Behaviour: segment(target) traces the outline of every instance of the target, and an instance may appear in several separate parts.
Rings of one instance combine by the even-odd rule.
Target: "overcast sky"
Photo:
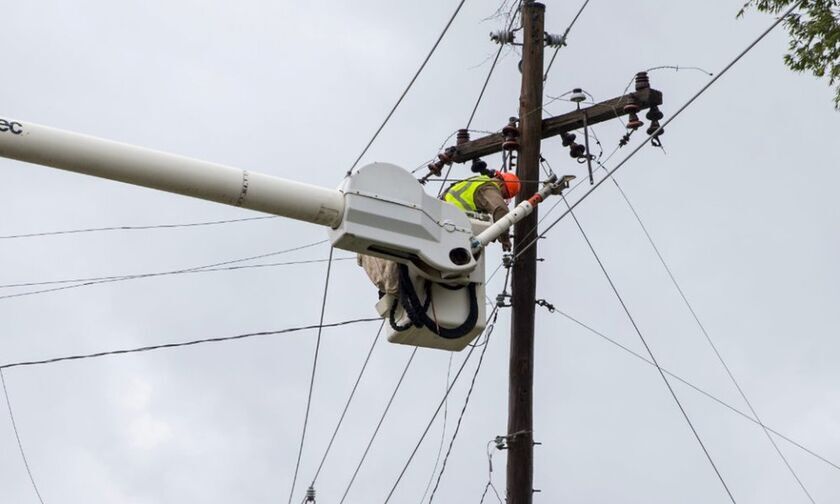
[[[456,1],[171,1],[31,0],[4,4],[0,114],[334,188],[401,92],[456,5]],[[666,129],[664,149],[644,148],[617,176],[732,371],[767,425],[840,465],[840,291],[838,287],[838,118],[827,83],[788,71],[781,62],[788,36],[779,28]],[[314,331],[242,341],[17,369],[4,372],[23,446],[45,503],[286,503],[291,486],[315,343]],[[655,370],[561,316],[539,309],[536,336],[535,417],[537,502],[721,503],[729,500]],[[97,285],[0,301],[0,363],[307,325],[318,321],[326,264],[312,264],[161,277]],[[545,85],[550,97],[581,86],[599,100],[620,95],[635,71],[661,65],[699,66],[716,73],[773,21],[756,13],[734,20],[742,1],[592,1],[574,28]],[[224,225],[0,240],[0,285],[181,269],[277,251],[325,239],[324,229],[279,218]],[[607,182],[576,211],[662,366],[745,412],[746,407],[682,302],[615,186]],[[182,223],[250,217],[252,212],[17,162],[0,161],[0,236],[93,227]],[[466,123],[495,49],[486,34],[503,26],[496,1],[468,1],[421,77],[363,162],[387,161],[412,169],[434,155],[444,138]],[[678,382],[674,386],[738,503],[805,503],[809,502],[758,426]],[[638,352],[644,349],[572,221],[566,218],[540,242],[538,297]],[[421,348],[345,502],[362,504],[383,502],[445,390],[450,353]],[[506,431],[508,312],[503,311],[493,336],[435,502],[478,502],[488,478],[486,442]],[[378,328],[376,322],[324,330],[309,427],[295,500],[301,500]],[[338,503],[412,349],[380,341],[366,373],[317,484],[320,503]],[[327,322],[375,316],[376,291],[353,261],[335,262],[326,311]],[[518,110],[518,54],[506,50],[472,127],[496,131]],[[0,503],[37,503],[4,406],[0,405]],[[840,501],[840,470],[780,439],[778,444],[817,503]],[[437,421],[391,501],[419,503],[436,462],[443,423]],[[666,118],[710,78],[699,71],[659,70],[651,74],[652,86],[663,92]],[[584,176],[583,170],[554,138],[542,150],[557,173]],[[547,2],[546,29],[561,34],[580,5],[576,2]],[[476,361],[471,360],[448,404],[447,443]],[[607,154],[612,151],[624,130],[617,121],[595,129]],[[273,258],[273,262],[327,258],[327,244]],[[494,452],[492,480],[503,493],[505,452]],[[557,101],[546,108],[555,115],[572,109],[571,103]],[[36,288],[0,288],[0,296]],[[497,277],[487,288],[492,298],[501,286]],[[452,356],[456,369],[466,352]]]

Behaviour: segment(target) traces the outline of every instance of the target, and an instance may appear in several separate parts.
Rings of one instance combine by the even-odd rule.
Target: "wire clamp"
[[[556,310],[555,306],[544,299],[539,299],[535,301],[536,305],[541,306],[547,309],[550,313],[554,313]]]
[[[505,436],[496,436],[493,441],[497,450],[502,450],[509,449],[509,441],[515,440],[518,437],[529,434],[532,434],[532,431],[527,431],[523,430],[515,433],[509,434]],[[533,443],[536,444],[542,444],[540,443]]]
[[[507,269],[511,268],[515,262],[515,260],[512,254],[510,253],[505,253],[502,258],[502,262],[503,266]]]

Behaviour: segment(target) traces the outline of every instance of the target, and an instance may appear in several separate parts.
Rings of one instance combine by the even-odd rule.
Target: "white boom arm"
[[[560,194],[564,189],[568,188],[568,182],[575,178],[572,176],[564,176],[558,183],[556,175],[553,175],[544,185],[542,189],[527,200],[523,201],[505,216],[501,218],[475,237],[472,244],[472,249],[474,253],[485,247],[500,236],[514,225],[532,213],[535,207],[549,196],[553,194]]]
[[[338,190],[328,189],[258,173],[20,121],[0,117],[0,156],[259,211],[329,227],[330,238],[334,247],[416,265],[428,279],[447,279],[464,282],[477,265],[476,259],[470,254],[472,233],[471,221],[454,206],[427,195],[420,184],[406,171],[394,165],[381,163],[367,165],[345,179]]]
[[[332,227],[339,225],[344,209],[343,195],[338,191],[226,166],[29,123],[0,118],[0,156],[203,199]]]

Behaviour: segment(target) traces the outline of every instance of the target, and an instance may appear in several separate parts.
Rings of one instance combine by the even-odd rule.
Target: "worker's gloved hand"
[[[511,240],[509,235],[504,235],[499,238],[499,241],[502,246],[503,251],[505,252],[509,252],[513,249],[512,248]]]

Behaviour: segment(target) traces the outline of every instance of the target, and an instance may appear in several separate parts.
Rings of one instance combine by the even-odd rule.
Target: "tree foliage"
[[[795,3],[800,4],[784,22],[790,36],[789,51],[783,58],[787,66],[797,72],[809,71],[819,78],[827,77],[831,86],[835,86],[834,106],[840,111],[840,0],[748,0],[739,12],[738,17],[742,17],[747,9],[754,8],[761,12],[779,14],[788,9]]]

